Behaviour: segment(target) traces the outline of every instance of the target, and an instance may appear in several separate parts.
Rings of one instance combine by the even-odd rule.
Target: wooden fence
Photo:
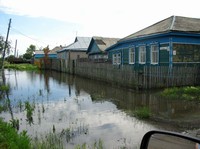
[[[174,66],[171,68],[168,66],[145,66],[139,70],[135,69],[133,66],[127,65],[121,66],[123,65],[113,65],[108,62],[103,62],[81,61],[71,61],[59,60],[55,59],[50,61],[49,66],[46,68],[53,70],[64,72],[77,75],[110,83],[131,88],[138,89],[147,89],[160,88],[178,86],[189,86],[200,85],[200,66]]]

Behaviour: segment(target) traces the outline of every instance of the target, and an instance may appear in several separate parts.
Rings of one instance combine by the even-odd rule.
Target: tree
[[[33,58],[34,53],[36,49],[36,46],[31,44],[27,49],[25,54],[23,56],[24,59],[29,59]]]
[[[5,43],[4,37],[0,35],[0,54],[2,54],[4,49]],[[6,49],[6,53],[9,55],[11,47],[11,42],[8,42],[7,45]]]

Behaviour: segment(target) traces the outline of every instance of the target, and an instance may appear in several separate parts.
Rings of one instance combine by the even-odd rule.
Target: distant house
[[[88,57],[86,53],[87,50],[91,40],[91,37],[76,37],[74,43],[71,44],[67,46],[62,48],[61,50],[57,51],[57,55],[58,59],[71,60],[75,60],[81,58],[86,58]]]
[[[34,54],[34,63],[36,63],[40,61],[41,58],[42,60],[45,56],[45,55],[43,50],[36,50]],[[63,46],[56,46],[56,47],[49,51],[48,56],[48,58],[53,59],[57,59],[57,51],[63,48],[61,47]]]
[[[44,51],[42,50],[36,50],[34,54],[34,60],[36,60],[40,59],[44,57]]]
[[[95,60],[100,59],[108,59],[108,55],[106,51],[104,50],[107,48],[115,44],[120,39],[118,38],[113,38],[97,37],[92,37],[92,39],[89,46],[87,50],[87,52],[89,59]]]
[[[48,56],[49,58],[53,59],[57,59],[57,51],[61,50],[62,48],[62,46],[56,46],[56,47],[49,51]]]
[[[154,65],[167,66],[179,65],[188,64],[196,64],[200,63],[200,19],[196,18],[191,18],[176,16],[172,16],[150,26],[139,31],[124,38],[119,41],[114,45],[106,49],[109,54],[109,58],[112,62],[114,64],[126,65],[130,65],[138,67],[146,65],[150,66]]]

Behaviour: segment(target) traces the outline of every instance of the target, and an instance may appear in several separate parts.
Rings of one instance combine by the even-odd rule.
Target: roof
[[[91,40],[91,37],[76,37],[75,41],[73,41],[75,42],[65,47],[58,51],[56,52],[68,51],[69,50],[78,51],[82,50],[80,51],[87,51],[88,48]]]
[[[48,54],[58,54],[55,52],[62,49],[62,47],[61,46],[57,46],[55,47],[51,50],[50,50]],[[34,54],[37,55],[45,54],[44,53],[44,51],[42,50],[35,50]]]
[[[141,30],[126,37],[120,40],[122,41],[124,40],[136,38],[145,36],[150,35],[166,32],[172,31],[176,31],[192,33],[200,33],[200,19],[198,18],[192,18],[177,16],[172,16],[170,17],[165,19],[150,26]]]
[[[92,38],[93,42],[95,42],[99,48],[99,50],[103,52],[104,51],[106,51],[104,50],[112,45],[116,44],[117,42],[118,40],[119,42],[119,38],[113,38],[101,37],[95,36]],[[91,46],[90,44],[89,48]],[[88,53],[90,52],[89,50]],[[92,45],[92,42],[91,43]]]
[[[42,50],[35,50],[34,54],[44,54],[44,51]]]
[[[58,51],[62,49],[62,46],[57,46],[55,47],[51,50],[50,51],[48,54],[57,54],[57,50]]]

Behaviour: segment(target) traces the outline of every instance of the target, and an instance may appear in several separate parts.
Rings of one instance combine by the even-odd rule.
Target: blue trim
[[[169,67],[172,68],[173,64],[173,51],[172,38],[170,38],[170,42],[169,47],[170,51],[169,49]]]
[[[164,37],[166,37],[170,36],[176,38],[178,40],[176,37],[178,36],[185,37],[183,38],[188,37],[185,41],[188,41],[188,39],[195,38],[196,38],[197,42],[198,40],[199,42],[196,43],[200,43],[200,39],[199,40],[200,34],[198,33],[188,33],[184,32],[172,31],[167,31],[169,32],[165,32],[156,34],[147,35],[145,36],[135,37],[131,39],[122,40],[111,46],[106,49],[106,51],[108,51],[112,50],[116,47],[121,45],[124,44],[132,42],[139,42],[143,40],[147,40],[148,38],[148,40],[152,39],[150,40],[157,38],[157,40],[161,40],[158,38]],[[181,42],[184,42],[182,37],[182,39],[179,38]],[[195,39],[191,40],[194,41],[194,40]],[[161,42],[163,41],[159,41]]]

